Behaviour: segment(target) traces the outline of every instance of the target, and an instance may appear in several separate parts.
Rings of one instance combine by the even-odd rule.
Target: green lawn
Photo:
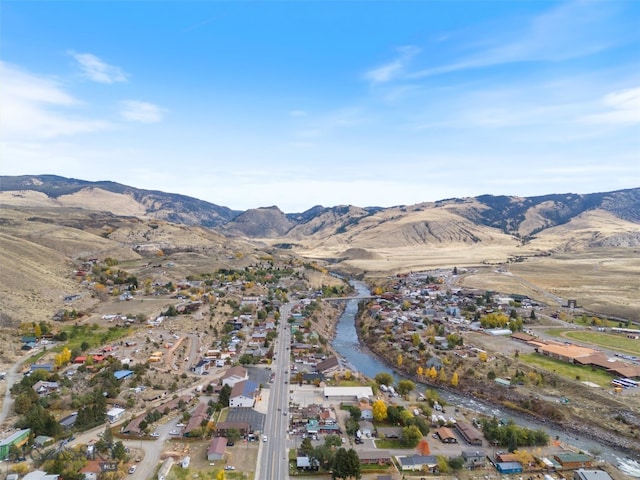
[[[606,348],[638,356],[640,356],[640,340],[635,340],[627,338],[621,334],[611,334],[603,332],[585,331],[569,331],[564,336],[574,340],[591,343]]]
[[[131,330],[127,328],[111,327],[107,329],[102,329],[97,325],[74,325],[62,328],[68,334],[68,339],[65,345],[57,347],[53,351],[60,351],[65,346],[71,350],[76,348],[80,348],[83,343],[89,348],[93,348],[106,345],[130,334]]]
[[[591,367],[576,365],[559,360],[551,358],[535,353],[529,354],[520,354],[519,359],[524,362],[544,369],[570,379],[582,381],[588,381],[604,387],[610,386],[613,376],[600,369],[592,370]]]

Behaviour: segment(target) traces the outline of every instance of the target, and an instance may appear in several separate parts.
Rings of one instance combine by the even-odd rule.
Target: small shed
[[[216,437],[212,439],[212,440],[208,448],[207,453],[207,459],[210,461],[221,460],[224,458],[226,443],[227,445],[227,438],[223,437]]]

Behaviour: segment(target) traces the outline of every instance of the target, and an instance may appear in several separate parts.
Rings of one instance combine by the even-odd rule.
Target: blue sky
[[[137,187],[184,194],[236,209],[276,205],[286,212],[299,212],[316,205],[389,206],[484,194],[531,196],[552,193],[586,193],[640,187],[640,4],[636,1],[408,1],[404,2],[330,1],[251,2],[209,1],[3,1],[1,7],[0,96],[1,173],[5,175],[54,174],[88,180],[111,180]]]

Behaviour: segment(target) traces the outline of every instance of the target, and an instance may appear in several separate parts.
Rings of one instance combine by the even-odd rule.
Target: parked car
[[[136,470],[137,469],[137,465],[133,465],[129,468],[128,472],[129,474],[133,474]]]
[[[179,423],[175,425],[177,426],[175,427],[180,427],[178,428],[184,427],[187,425],[183,423]]]
[[[224,470],[235,470],[235,466],[228,465],[224,467]]]
[[[171,435],[180,435],[180,432],[177,430],[172,430],[168,433]]]
[[[155,432],[151,433],[150,436],[154,438],[158,438],[160,435],[159,433]]]
[[[228,446],[234,446],[235,443],[233,441],[229,440],[228,440],[226,444]]]

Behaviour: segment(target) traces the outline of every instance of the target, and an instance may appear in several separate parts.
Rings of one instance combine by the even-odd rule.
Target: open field
[[[629,339],[622,335],[610,334],[603,332],[599,332],[576,330],[551,329],[544,332],[547,334],[581,342],[614,350],[617,352],[626,353],[633,355],[640,356],[640,340]]]
[[[603,387],[609,387],[613,376],[602,370],[593,370],[589,367],[576,365],[537,354],[520,354],[519,360],[531,365],[542,368],[548,371],[564,377],[568,379],[591,382],[599,385]]]

